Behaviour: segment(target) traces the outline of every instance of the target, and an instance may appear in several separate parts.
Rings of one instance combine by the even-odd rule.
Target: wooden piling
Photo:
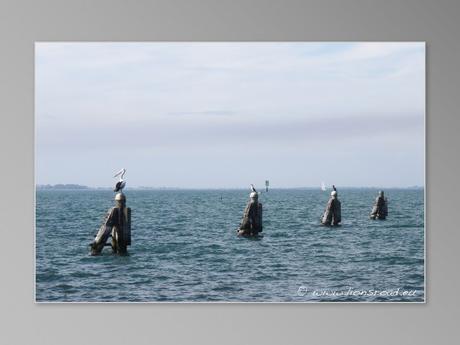
[[[387,199],[379,196],[380,197],[377,197],[373,206],[370,216],[370,218],[374,220],[377,219],[381,220],[385,220],[388,214],[388,204]]]
[[[257,236],[263,230],[262,219],[262,203],[256,202],[249,202],[245,209],[242,221],[239,228],[237,232],[239,236]]]
[[[326,208],[323,214],[321,221],[322,224],[328,226],[338,226],[341,221],[341,204],[339,200],[337,198],[331,197],[328,202],[326,206]]]
[[[110,236],[112,238],[111,245],[113,252],[122,255],[127,253],[127,246],[131,245],[131,209],[125,206],[125,199],[123,194],[117,202],[116,206],[109,209],[99,230],[91,246],[91,255],[100,255]]]

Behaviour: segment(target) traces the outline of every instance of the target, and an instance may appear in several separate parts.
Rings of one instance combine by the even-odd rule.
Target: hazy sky
[[[261,187],[266,178],[275,187],[319,186],[322,181],[340,186],[407,186],[424,185],[425,43],[36,43],[35,121],[36,129],[36,184],[76,183],[91,186],[110,186],[114,184],[113,174],[121,168],[126,168],[127,186],[214,187],[247,187],[251,182]]]

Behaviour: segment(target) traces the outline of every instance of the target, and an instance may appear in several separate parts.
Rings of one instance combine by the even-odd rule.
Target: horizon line
[[[162,186],[161,186],[131,186],[125,189],[142,190],[147,190],[151,189],[160,190],[245,190],[250,187],[227,187],[223,186],[219,187],[202,187],[204,186],[195,187]],[[68,185],[70,190],[71,189],[113,190],[113,187],[105,186],[90,186],[75,184],[57,184],[53,185],[49,184],[36,184],[34,189],[60,189],[55,186],[64,186]],[[426,186],[414,184],[415,185],[401,186],[371,186],[367,185],[359,186],[339,186],[338,189],[360,189],[364,188],[375,189],[420,189]],[[321,189],[320,186],[294,186],[272,187],[268,186],[268,190],[281,189]],[[266,190],[265,186],[257,188],[261,192]],[[327,187],[327,191],[333,188],[331,187]],[[77,187],[72,189],[71,186]]]

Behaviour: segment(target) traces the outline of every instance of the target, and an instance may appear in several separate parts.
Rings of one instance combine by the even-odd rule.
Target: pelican
[[[256,192],[257,194],[257,192],[253,184],[251,184],[251,188],[252,192]]]
[[[116,183],[115,187],[114,192],[122,192],[122,190],[125,186],[126,185],[126,181],[123,180],[123,178],[126,172],[126,169],[123,168],[113,176],[114,178],[118,176],[120,176],[119,181]]]

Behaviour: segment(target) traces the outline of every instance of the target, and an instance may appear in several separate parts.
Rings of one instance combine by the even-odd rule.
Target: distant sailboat
[[[326,191],[326,186],[324,182],[321,182],[321,189],[322,191]]]

